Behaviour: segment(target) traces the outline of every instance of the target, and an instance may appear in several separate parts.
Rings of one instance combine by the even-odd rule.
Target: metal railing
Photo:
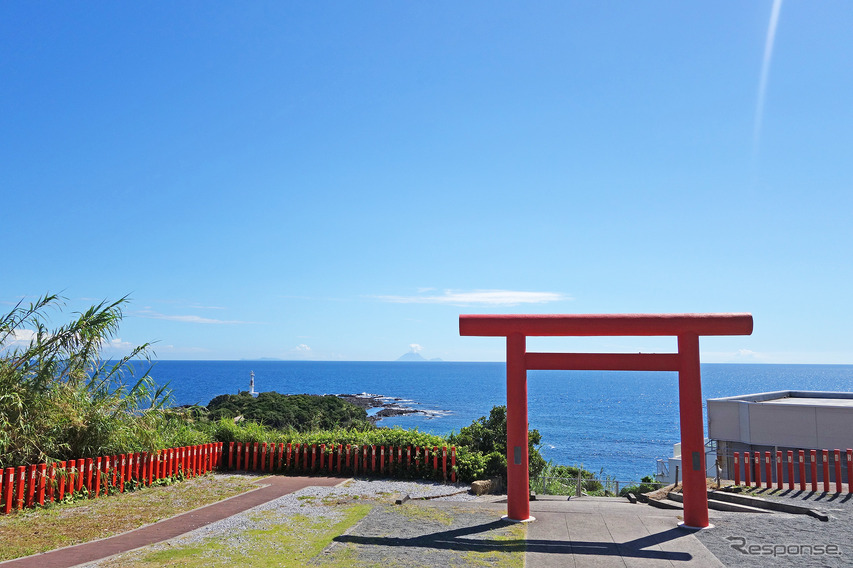
[[[654,482],[649,483],[638,480],[618,480],[610,478],[606,478],[562,477],[540,476],[531,480],[531,489],[536,493],[542,495],[556,495],[579,496],[584,494],[609,495],[618,496],[625,487],[643,485],[658,488],[668,485],[664,483]]]

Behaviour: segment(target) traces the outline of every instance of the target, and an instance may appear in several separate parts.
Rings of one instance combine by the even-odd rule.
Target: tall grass
[[[48,329],[49,313],[63,308],[62,299],[55,295],[45,295],[29,305],[18,303],[12,311],[0,317],[0,467],[156,448],[162,436],[163,408],[169,399],[169,390],[155,384],[147,370],[139,376],[130,362],[135,359],[149,360],[149,344],[138,346],[118,361],[104,361],[100,355],[102,347],[112,339],[118,330],[126,297],[112,303],[102,302],[83,312],[75,313],[70,322],[53,329]]]

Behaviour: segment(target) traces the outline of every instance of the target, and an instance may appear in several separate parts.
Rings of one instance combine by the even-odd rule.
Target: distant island
[[[396,361],[411,362],[424,362],[426,361],[439,362],[443,360],[441,358],[437,358],[427,359],[422,356],[417,352],[413,351],[410,351],[397,358]]]

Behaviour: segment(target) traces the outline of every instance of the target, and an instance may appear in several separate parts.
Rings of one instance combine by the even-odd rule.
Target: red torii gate
[[[608,315],[460,315],[460,336],[505,336],[507,343],[507,398],[508,520],[531,521],[529,502],[527,370],[622,370],[677,371],[679,375],[679,400],[683,478],[684,526],[690,528],[709,527],[703,428],[699,346],[699,335],[751,335],[754,321],[750,314],[640,314]],[[525,350],[527,336],[677,336],[678,352],[662,354],[594,353],[530,353]]]

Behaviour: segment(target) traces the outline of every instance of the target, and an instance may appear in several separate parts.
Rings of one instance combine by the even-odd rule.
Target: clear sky
[[[49,291],[65,295],[69,311],[130,294],[120,344],[151,342],[162,359],[230,359],[249,358],[389,360],[411,350],[447,360],[504,360],[502,340],[458,336],[459,313],[615,313],[752,312],[756,322],[753,336],[701,340],[704,362],[853,363],[853,3],[848,1],[580,2],[40,2],[11,0],[0,3],[0,204],[4,242],[0,252],[0,312]],[[629,351],[674,350],[674,339],[611,338],[530,342],[531,348]]]

